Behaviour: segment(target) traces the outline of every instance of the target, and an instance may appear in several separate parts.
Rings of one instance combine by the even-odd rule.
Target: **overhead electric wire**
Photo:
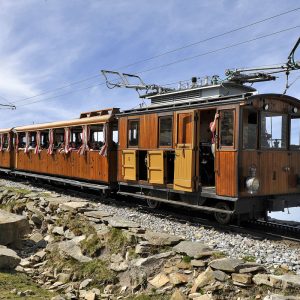
[[[264,38],[285,32],[300,27],[300,25],[299,25],[292,27],[288,28],[275,32],[261,36],[252,39],[237,43],[229,45],[224,47],[209,51],[196,55],[178,60],[174,61],[170,63],[158,66],[145,70],[140,71],[135,73],[135,75],[137,75],[159,69],[171,66],[172,65],[203,56],[214,53],[231,48],[244,44],[258,40]],[[71,91],[64,94],[58,95],[44,99],[38,100],[33,102],[22,104],[17,107],[21,107],[44,101],[53,99],[70,94],[83,90],[105,84],[105,82],[101,82],[101,83],[80,89]]]
[[[165,64],[151,68],[137,72],[137,73],[134,74],[141,74],[152,71],[158,69],[166,67],[179,63],[189,60],[193,59],[210,54],[214,53],[231,48],[244,44],[248,43],[267,37],[272,36],[277,34],[295,29],[300,27],[300,24],[296,26],[284,29],[279,31],[264,35],[248,40],[233,44],[224,47],[209,51],[196,55],[188,57],[178,60]]]
[[[300,10],[300,6],[291,10],[283,12],[261,20],[233,29],[226,32],[221,33],[205,39],[192,43],[155,55],[151,57],[140,60],[117,68],[118,69],[123,69],[145,62],[176,52],[205,42],[231,33],[265,22],[278,17],[294,12]],[[60,90],[92,79],[100,76],[100,74],[94,75],[81,80],[75,81],[63,86],[53,89],[49,89],[42,92],[36,95],[24,98],[13,102],[13,104],[18,103],[35,98],[40,96]]]

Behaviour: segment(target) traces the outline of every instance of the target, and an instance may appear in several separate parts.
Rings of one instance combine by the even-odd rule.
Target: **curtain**
[[[11,148],[11,133],[8,133],[7,137],[8,139],[8,145],[6,151],[9,152]]]
[[[51,155],[53,154],[54,146],[54,131],[55,130],[51,129],[49,131],[49,146],[47,150],[47,154]]]
[[[107,131],[108,127],[107,129],[108,125],[106,124],[104,124],[103,131],[104,144],[101,148],[99,152],[100,155],[106,157],[107,155],[107,133],[108,129]]]
[[[86,151],[89,151],[89,147],[88,144],[90,136],[90,130],[89,126],[85,125],[83,125],[82,128],[82,144],[79,149],[78,151],[79,155],[84,155]]]
[[[29,151],[30,137],[30,133],[28,132],[25,133],[26,145],[24,151],[24,153],[28,153]]]
[[[41,151],[40,147],[41,137],[41,132],[39,131],[37,131],[36,136],[36,145],[34,153],[37,154],[39,154]]]
[[[70,152],[70,144],[71,136],[71,132],[70,128],[65,128],[64,141],[65,145],[64,149],[64,153],[67,154]]]
[[[4,151],[3,150],[4,142],[4,134],[0,134],[0,152]]]

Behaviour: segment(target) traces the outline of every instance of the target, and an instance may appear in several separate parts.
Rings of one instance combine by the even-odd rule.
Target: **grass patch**
[[[213,256],[214,260],[215,259],[223,258],[227,256],[224,252],[220,251],[215,251],[217,252],[214,252],[212,256]]]
[[[256,262],[256,257],[252,255],[247,255],[242,258],[245,262]]]
[[[183,262],[188,264],[189,263],[191,262],[192,258],[191,257],[186,255],[187,256],[183,256],[182,259]]]
[[[96,234],[92,234],[87,238],[85,240],[81,241],[80,246],[82,251],[84,255],[87,255],[91,257],[96,257],[100,255],[101,253],[101,249],[105,246],[103,246],[101,241],[97,235]]]
[[[127,247],[133,246],[133,241],[130,241],[127,237],[123,232],[122,230],[116,228],[112,228],[109,233],[108,238],[105,245],[107,249],[111,254],[115,254],[120,253],[122,254],[126,252]]]
[[[26,299],[35,300],[42,299],[47,300],[45,299],[50,299],[56,295],[56,293],[50,292],[40,287],[36,284],[28,277],[24,274],[13,272],[9,272],[5,273],[0,271],[0,299]],[[10,291],[17,288],[17,291],[23,291],[29,290],[33,291],[34,295],[23,296],[19,296],[10,292]]]
[[[56,225],[65,227],[69,229],[77,236],[83,235],[90,236],[91,234],[95,234],[96,236],[96,231],[93,226],[88,223],[85,217],[81,216],[80,217],[72,215],[72,213],[68,213],[67,217],[62,217],[57,220]]]
[[[56,268],[58,272],[62,272],[66,270],[69,273],[76,276],[78,280],[83,280],[81,279],[89,278],[93,279],[93,284],[101,284],[116,283],[116,273],[112,271],[108,268],[108,262],[100,259],[95,259],[90,262],[84,263],[80,263],[74,259],[70,258],[65,258],[61,257],[58,250],[53,250],[49,255],[47,264],[49,267]]]

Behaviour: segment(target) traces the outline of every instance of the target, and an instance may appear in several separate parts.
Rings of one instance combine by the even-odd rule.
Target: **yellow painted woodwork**
[[[174,180],[174,190],[177,190],[190,192],[194,191],[194,165],[193,163],[195,159],[194,150],[188,149],[176,149],[175,151],[175,155]]]
[[[136,180],[136,150],[123,150],[122,153],[122,173],[124,180]]]
[[[160,150],[162,151],[148,151],[147,155],[148,173],[148,179],[149,183],[156,184],[164,184],[164,151]]]

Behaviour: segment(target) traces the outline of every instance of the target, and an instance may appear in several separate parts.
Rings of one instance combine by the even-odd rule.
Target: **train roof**
[[[71,120],[69,120],[54,122],[45,123],[30,125],[16,127],[8,130],[9,131],[13,129],[13,130],[17,132],[28,131],[34,131],[53,128],[70,127],[74,126],[87,125],[106,123],[110,121],[114,116],[116,112],[120,112],[118,108],[109,108],[111,109],[106,109],[90,112],[81,113],[80,118]]]

